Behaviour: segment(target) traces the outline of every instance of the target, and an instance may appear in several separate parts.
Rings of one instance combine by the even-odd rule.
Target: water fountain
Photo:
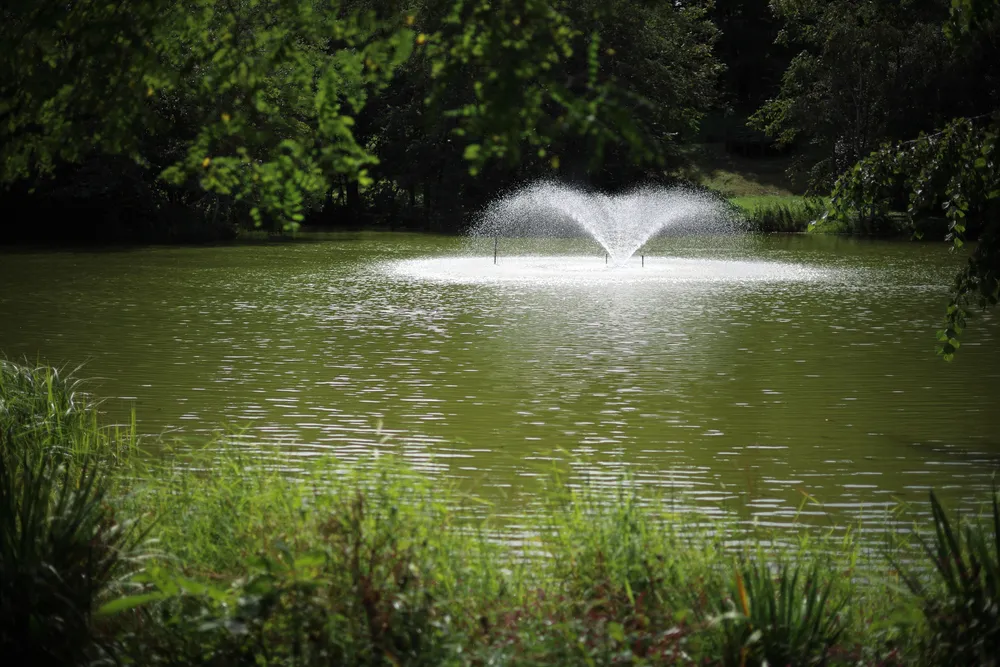
[[[800,281],[830,278],[830,270],[750,257],[743,218],[719,196],[690,188],[644,186],[619,195],[590,192],[543,180],[501,197],[486,207],[469,230],[467,254],[393,261],[383,265],[386,271],[402,278],[457,283],[491,283],[502,282],[539,285],[653,284],[657,283],[688,284]],[[656,237],[676,237],[697,235],[697,252],[682,257],[675,244],[667,255],[650,256],[650,241]],[[604,250],[598,260],[594,241]],[[544,253],[555,247],[557,254]],[[566,254],[567,247],[578,254]]]
[[[516,237],[567,237],[586,233],[603,247],[609,264],[616,267],[622,266],[654,236],[688,234],[732,235],[740,230],[740,220],[718,196],[688,188],[641,187],[619,195],[589,192],[559,184],[543,181],[528,186],[497,200],[488,206],[470,232],[471,237],[487,237],[493,240],[495,254],[499,249],[498,239]]]

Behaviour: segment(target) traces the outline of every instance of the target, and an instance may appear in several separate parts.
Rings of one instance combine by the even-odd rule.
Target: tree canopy
[[[959,336],[966,325],[969,305],[975,304],[982,308],[995,306],[1000,298],[1000,151],[1000,101],[995,72],[981,71],[979,107],[966,107],[973,115],[963,115],[950,119],[939,129],[902,141],[888,141],[847,169],[834,184],[830,215],[842,219],[853,217],[883,218],[901,205],[912,224],[927,212],[943,214],[947,221],[947,239],[956,251],[962,249],[968,240],[978,240],[965,265],[956,277],[943,328],[938,334],[940,354],[950,360],[960,346]],[[943,30],[958,53],[996,51],[997,29],[1000,24],[1000,3],[995,0],[958,0],[952,4],[950,14]]]
[[[627,11],[633,3],[443,0],[408,3],[353,0],[194,0],[166,3],[138,0],[114,4],[85,0],[70,5],[19,1],[3,8],[0,45],[9,55],[0,69],[0,115],[3,119],[0,182],[57,176],[61,167],[120,158],[149,195],[243,210],[260,223],[279,226],[297,222],[341,184],[372,186],[372,170],[382,162],[381,176],[406,181],[413,171],[428,173],[428,153],[455,152],[474,176],[491,162],[538,163],[557,170],[567,154],[600,162],[608,144],[625,151],[631,164],[662,161],[663,145],[675,132],[692,131],[714,92],[713,31],[700,4],[651,4]],[[634,39],[640,22],[652,24],[641,41]]]

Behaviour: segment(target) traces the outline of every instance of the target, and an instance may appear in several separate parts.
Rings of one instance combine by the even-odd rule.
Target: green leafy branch
[[[948,223],[947,239],[954,252],[964,248],[970,231],[979,236],[979,243],[956,278],[945,316],[944,328],[938,332],[939,354],[950,361],[960,346],[959,337],[966,325],[968,304],[974,300],[983,308],[995,305],[1000,297],[1000,245],[997,241],[997,201],[1000,196],[1000,167],[998,163],[998,134],[996,121],[985,126],[965,117],[953,121],[940,131],[903,143],[884,145],[840,177],[835,184],[827,217],[844,221],[859,216],[876,217],[888,215],[903,193],[908,198],[907,212],[912,226],[918,215],[942,212]]]

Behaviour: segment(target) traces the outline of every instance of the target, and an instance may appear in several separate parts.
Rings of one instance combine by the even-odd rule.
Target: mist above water
[[[514,237],[563,237],[589,235],[604,248],[613,266],[622,266],[653,237],[690,234],[731,235],[743,232],[742,221],[723,200],[710,193],[682,187],[643,186],[619,195],[590,192],[557,183],[537,182],[496,200],[487,207],[469,233],[473,237],[505,238]]]

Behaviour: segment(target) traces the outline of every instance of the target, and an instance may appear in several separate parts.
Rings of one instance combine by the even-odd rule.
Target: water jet
[[[813,281],[830,279],[834,271],[789,263],[757,260],[746,252],[744,220],[723,199],[712,193],[691,188],[646,186],[615,195],[587,191],[552,182],[537,182],[495,200],[482,211],[469,232],[468,254],[392,261],[383,265],[388,272],[401,278],[450,283],[512,283],[537,286],[568,285],[593,287],[600,285],[669,285],[676,288],[714,283],[745,284],[757,282]],[[728,247],[724,256],[705,257],[702,240],[694,240],[700,248],[696,256],[684,257],[680,247],[687,242],[679,239],[670,257],[645,267],[645,256],[655,252],[649,242],[656,237],[676,237],[705,236],[712,251]],[[586,249],[590,240],[599,244],[606,258],[604,267]],[[476,248],[480,239],[492,239],[493,263]],[[505,244],[505,262],[499,262],[499,240],[511,241],[509,252]],[[545,251],[554,247],[560,250],[555,256]],[[575,255],[560,252],[574,246]],[[573,239],[587,239],[582,245]]]
[[[731,235],[741,231],[741,220],[721,198],[711,193],[690,188],[645,186],[615,195],[587,191],[556,183],[543,181],[532,184],[496,200],[485,209],[468,234],[473,237],[493,237],[496,245],[498,237],[560,237],[589,235],[605,250],[606,265],[621,267],[654,236],[692,234]],[[641,262],[644,267],[644,251]]]

